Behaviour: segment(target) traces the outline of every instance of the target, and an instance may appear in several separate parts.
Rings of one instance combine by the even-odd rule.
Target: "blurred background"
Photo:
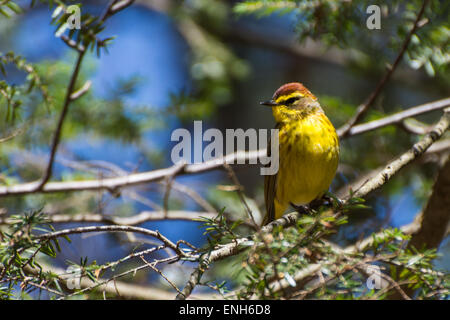
[[[270,109],[259,106],[259,102],[268,99],[279,86],[288,82],[300,81],[316,95],[336,128],[344,124],[374,88],[385,71],[386,65],[394,60],[410,23],[399,23],[408,10],[414,11],[417,0],[408,4],[397,1],[382,5],[382,30],[367,30],[365,23],[365,0],[349,16],[342,12],[329,14],[320,25],[312,26],[308,15],[301,10],[263,10],[232,1],[206,0],[174,1],[155,0],[138,2],[107,21],[101,37],[116,36],[106,51],[88,53],[83,64],[79,84],[92,79],[92,87],[86,96],[71,105],[55,163],[54,180],[103,177],[170,166],[171,134],[175,128],[193,129],[193,120],[203,120],[203,130],[213,127],[225,132],[226,128],[273,128],[274,122]],[[26,125],[26,133],[0,145],[0,181],[6,178],[8,183],[31,181],[39,177],[47,162],[50,142],[75,59],[75,53],[55,36],[55,26],[50,24],[52,11],[47,4],[37,3],[29,9],[29,1],[17,1],[25,10],[24,14],[0,19],[0,52],[13,51],[38,67],[52,97],[52,108],[48,108],[38,91],[24,100],[16,116],[5,121],[6,114],[0,114],[0,132],[2,136]],[[448,58],[448,3],[436,1],[441,7],[434,20],[447,22],[432,31],[439,40],[440,32],[447,36],[446,46],[440,42],[421,44],[420,48],[427,47],[432,53],[414,51],[419,38],[413,39],[410,52],[366,117],[365,121],[448,96],[450,79],[446,64]],[[405,169],[384,187],[366,199],[370,208],[350,213],[350,223],[340,228],[333,240],[345,245],[387,226],[398,227],[410,223],[425,204],[437,171],[436,158],[429,154]],[[132,216],[144,210],[158,210],[163,206],[164,185],[156,183],[133,188],[116,197],[107,192],[80,192],[72,194],[30,195],[0,199],[0,206],[14,215],[41,206],[47,213],[96,213],[119,216]],[[392,126],[347,139],[341,143],[341,162],[332,188],[333,192],[364,174],[383,165],[415,143],[419,137],[397,127]],[[65,269],[68,261],[78,262],[83,257],[103,263],[121,258],[137,245],[149,245],[114,234],[91,234],[87,236],[71,235],[72,244],[62,242],[63,250],[52,263]],[[223,209],[235,218],[245,218],[244,211],[234,192],[225,192],[220,186],[231,183],[223,170],[180,177],[175,180],[205,198],[218,210]],[[198,222],[163,221],[142,224],[145,228],[156,229],[173,241],[184,239],[200,247],[207,240]],[[242,165],[234,167],[252,205],[263,211],[263,177],[259,175],[259,166]],[[172,190],[168,208],[203,211],[201,207],[183,192]],[[177,266],[169,265],[164,270],[182,284],[193,267],[188,263]],[[27,74],[8,64],[4,79],[19,86],[26,80]],[[446,237],[439,249],[440,256],[434,263],[448,272],[450,243]],[[133,282],[166,286],[150,269],[137,274]],[[82,13],[100,14],[108,1],[77,1],[82,3]],[[223,270],[227,268],[239,269],[239,261],[230,260],[216,265],[216,275],[234,285]],[[438,120],[441,112],[433,112],[417,119],[429,124]],[[80,224],[62,224],[56,228],[74,227]]]

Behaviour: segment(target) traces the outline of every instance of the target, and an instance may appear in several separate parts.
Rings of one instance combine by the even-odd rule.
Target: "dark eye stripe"
[[[284,101],[285,102],[283,103],[288,105],[294,103],[297,99],[298,101],[299,97],[292,97]]]

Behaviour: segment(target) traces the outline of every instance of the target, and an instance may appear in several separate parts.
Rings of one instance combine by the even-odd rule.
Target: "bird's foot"
[[[328,205],[336,209],[341,209],[344,203],[343,200],[340,199],[335,195],[329,192],[327,192],[322,198]]]
[[[316,199],[312,201],[307,205],[296,205],[292,203],[289,204],[300,214],[308,214],[318,210],[321,206],[325,205],[336,209],[341,209],[343,205],[343,201],[333,194],[328,192],[320,198]]]
[[[308,208],[315,210],[315,211],[319,209],[324,204],[326,200],[322,198],[318,198],[320,199],[316,199],[310,202],[308,206],[310,207]]]
[[[296,205],[292,203],[289,204],[294,208],[295,212],[296,211],[300,214],[307,214],[311,211],[310,210],[309,206],[305,205]]]

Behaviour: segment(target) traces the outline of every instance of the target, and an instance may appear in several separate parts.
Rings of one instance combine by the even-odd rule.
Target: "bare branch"
[[[94,180],[55,182],[50,182],[37,191],[37,182],[26,183],[10,186],[0,186],[0,197],[4,196],[26,194],[39,192],[43,193],[64,192],[94,190],[107,190],[114,193],[117,188],[128,187],[151,182],[163,180],[167,176],[173,175],[175,172],[179,175],[184,174],[194,174],[209,171],[221,167],[226,163],[234,163],[240,160],[246,160],[258,158],[266,155],[266,149],[247,152],[239,151],[220,158],[214,159],[201,163],[187,164],[189,165],[180,164],[176,164],[170,167],[141,173],[135,173],[119,177]]]
[[[62,230],[44,234],[36,236],[36,239],[45,240],[52,239],[69,235],[73,234],[77,234],[93,232],[132,232],[139,233],[156,238],[162,242],[168,247],[175,251],[179,256],[186,256],[185,252],[181,250],[178,246],[157,231],[155,231],[139,227],[127,226],[112,225],[110,226],[96,226],[82,227]]]
[[[426,154],[439,153],[443,152],[450,151],[450,139],[444,139],[435,143],[427,150]]]
[[[125,282],[117,281],[114,284],[106,279],[98,279],[98,282],[102,283],[99,288],[111,294],[116,295],[118,290],[121,296],[131,299],[150,299],[148,300],[163,299],[168,300],[174,298],[174,294],[167,291],[152,287],[130,284]],[[61,268],[51,267],[40,261],[39,264],[43,268],[42,270],[29,267],[25,268],[25,271],[29,274],[39,275],[42,272],[51,272],[58,275],[61,284],[65,284],[64,274],[67,272]],[[83,289],[90,288],[94,285],[93,281],[86,277],[80,279],[80,287]]]
[[[121,1],[114,1],[114,5],[111,6],[110,8],[112,8],[108,11],[107,15],[104,16],[103,19],[104,20],[111,15],[118,13],[118,12],[123,10],[133,4],[135,0],[123,0]]]
[[[414,121],[406,121],[409,119],[406,119],[402,121],[402,122],[398,124],[400,128],[409,133],[420,135],[428,133],[430,129],[430,126],[424,123],[418,121],[414,119]]]
[[[52,175],[53,165],[54,160],[60,140],[63,124],[65,120],[71,100],[71,96],[73,92],[75,85],[81,66],[82,61],[85,53],[84,51],[79,51],[78,55],[72,75],[67,89],[65,98],[61,113],[59,118],[52,142],[50,154],[48,163],[44,174],[39,182],[35,186],[36,190],[40,190],[48,181]]]
[[[193,200],[200,206],[205,210],[209,212],[216,212],[217,214],[217,211],[210,203],[194,190],[193,189],[182,184],[177,182],[178,181],[173,180],[172,183],[172,189],[185,194],[191,198]]]
[[[16,130],[7,136],[2,138],[0,138],[0,143],[3,143],[8,141],[14,138],[23,132],[24,129],[22,128],[20,128]]]
[[[412,117],[430,112],[436,110],[442,109],[450,105],[450,97],[440,100],[428,103],[411,108],[405,110],[380,119],[367,122],[363,124],[354,126],[348,130],[347,136],[358,135],[370,131],[383,127],[394,124],[399,124],[404,120]]]
[[[82,213],[73,215],[69,214],[53,214],[48,217],[50,223],[64,223],[73,222],[96,223],[100,222],[119,225],[135,226],[150,221],[175,220],[179,220],[192,221],[197,218],[202,217],[213,218],[217,217],[217,213],[211,212],[183,211],[168,211],[166,216],[162,210],[160,211],[143,211],[136,215],[128,217],[109,216],[109,215],[89,213]],[[0,224],[11,224],[14,220],[6,217],[0,216]]]
[[[61,37],[60,37],[66,44],[66,45],[75,50],[81,53],[81,52],[85,52],[86,49],[85,48],[83,45],[78,43],[74,40],[69,38],[65,35],[61,35]]]
[[[191,274],[187,283],[181,292],[178,293],[175,299],[178,300],[183,300],[187,299],[192,292],[195,287],[200,283],[201,278],[203,274],[207,269],[212,261],[208,259],[207,254],[200,256],[198,267],[191,273]]]
[[[145,259],[142,254],[140,257],[143,262],[154,271],[156,272],[165,280],[180,294],[182,293],[178,287],[169,279],[167,277],[162,271],[155,267],[153,263],[149,263],[149,262],[145,260]]]

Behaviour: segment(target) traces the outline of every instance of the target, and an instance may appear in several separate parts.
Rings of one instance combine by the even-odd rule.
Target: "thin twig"
[[[172,182],[172,189],[185,194],[188,196],[206,211],[209,212],[213,212],[217,213],[217,210],[205,199],[198,193],[193,189],[174,180]]]
[[[200,282],[201,278],[203,274],[208,268],[211,262],[212,262],[209,258],[209,256],[208,252],[200,257],[198,267],[194,269],[194,270],[191,274],[188,281],[182,291],[179,292],[175,299],[178,300],[184,300],[191,294],[193,290]]]
[[[9,135],[5,137],[1,138],[0,139],[0,143],[3,143],[8,141],[14,138],[23,132],[25,130],[22,128],[20,128],[16,130]]]
[[[151,263],[145,260],[145,259],[142,254],[140,257],[140,258],[146,265],[156,272],[164,279],[180,294],[182,294],[181,290],[169,279],[165,276],[163,272],[157,268]]]
[[[41,240],[45,240],[52,239],[69,235],[73,234],[77,234],[93,232],[132,232],[139,233],[153,237],[161,241],[168,247],[174,250],[178,255],[182,256],[186,256],[186,253],[182,250],[174,243],[158,232],[160,231],[155,231],[139,227],[127,226],[112,225],[110,226],[93,226],[83,227],[68,229],[38,235],[34,238]]]
[[[48,181],[52,175],[53,165],[55,157],[60,140],[63,126],[69,107],[71,100],[72,102],[71,96],[73,92],[75,85],[81,66],[81,65],[85,52],[81,52],[79,51],[75,65],[68,87],[66,91],[66,95],[62,109],[55,132],[53,137],[50,154],[49,160],[45,172],[40,181],[36,186],[36,190],[40,190]]]

